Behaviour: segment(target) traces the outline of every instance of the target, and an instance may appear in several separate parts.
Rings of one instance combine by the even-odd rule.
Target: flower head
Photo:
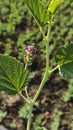
[[[25,53],[33,55],[35,55],[39,52],[38,51],[34,46],[28,45],[26,48]]]
[[[34,57],[38,52],[38,50],[33,46],[29,45],[27,46],[26,47],[24,56],[24,60],[25,64],[26,64],[30,65],[32,62],[32,60]]]

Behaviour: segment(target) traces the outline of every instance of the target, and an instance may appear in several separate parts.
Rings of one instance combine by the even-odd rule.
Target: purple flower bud
[[[32,55],[36,55],[38,52],[37,48],[36,50],[35,48],[32,52]]]
[[[26,48],[25,53],[28,54],[36,55],[38,52],[38,51],[34,46],[28,45]]]

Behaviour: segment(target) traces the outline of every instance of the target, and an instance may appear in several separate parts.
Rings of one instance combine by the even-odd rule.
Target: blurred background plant
[[[68,85],[68,90],[63,93],[63,98],[65,102],[66,102],[72,99],[73,97],[73,79],[70,79]]]
[[[10,35],[14,33],[15,31],[16,25],[20,24],[21,21],[24,16],[24,12],[25,8],[24,4],[22,0],[17,1],[17,0],[16,1],[12,0],[11,1],[9,0],[3,1],[5,0],[1,0],[0,3],[0,10],[1,8],[0,14],[1,18],[0,19],[0,34],[4,34],[5,35],[7,33]]]

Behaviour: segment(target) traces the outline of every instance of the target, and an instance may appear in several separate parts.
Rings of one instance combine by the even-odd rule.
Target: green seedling
[[[33,130],[36,130],[34,129],[39,130],[48,130],[46,128],[41,126],[41,119],[40,118],[36,118],[35,122],[33,122]]]
[[[16,124],[14,123],[10,123],[9,126],[10,128],[15,129],[16,128]]]
[[[19,116],[20,118],[24,118],[28,119],[29,117],[29,115],[28,115],[30,107],[29,104],[25,104],[24,106],[20,108],[19,112]],[[32,116],[33,118],[33,113]]]
[[[51,126],[51,130],[58,130],[60,121],[60,116],[61,118],[62,113],[63,112],[59,111],[57,113]]]
[[[8,113],[1,110],[0,111],[0,122],[2,122],[3,118],[5,118],[7,114]]]

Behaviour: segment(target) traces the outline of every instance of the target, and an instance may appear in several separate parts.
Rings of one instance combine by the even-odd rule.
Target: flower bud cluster
[[[31,62],[33,58],[38,52],[38,50],[33,46],[29,45],[27,46],[26,47],[24,56],[24,60],[25,64],[30,65],[33,63]]]

